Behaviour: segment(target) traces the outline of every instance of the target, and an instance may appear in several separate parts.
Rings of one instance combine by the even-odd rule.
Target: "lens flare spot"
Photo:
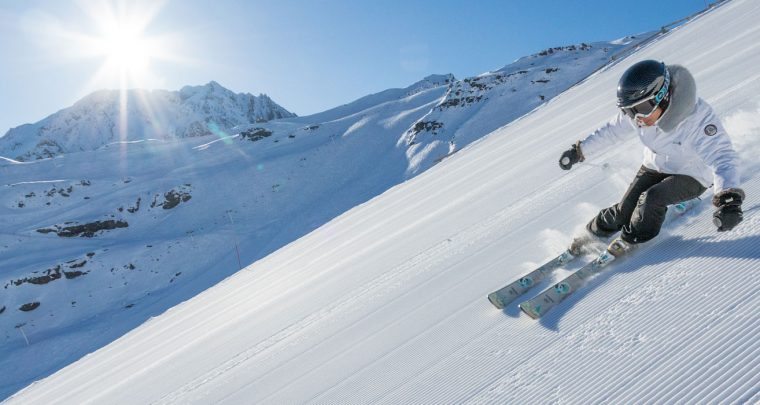
[[[218,124],[212,121],[207,124],[207,126],[210,132],[220,138],[224,143],[224,144],[228,145],[232,144],[232,137],[224,131],[220,129]]]

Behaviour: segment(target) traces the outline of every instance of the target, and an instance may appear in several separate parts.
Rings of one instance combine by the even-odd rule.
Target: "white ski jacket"
[[[643,164],[647,168],[663,173],[687,175],[693,177],[706,187],[712,186],[716,194],[725,189],[739,187],[740,180],[738,156],[722,124],[709,105],[704,100],[696,98],[696,88],[692,75],[684,68],[678,65],[668,66],[672,77],[674,89],[671,95],[671,103],[663,116],[653,127],[638,127],[634,120],[627,117],[621,112],[605,125],[594,132],[581,142],[581,152],[584,158],[596,155],[608,147],[619,144],[636,134],[645,146]]]

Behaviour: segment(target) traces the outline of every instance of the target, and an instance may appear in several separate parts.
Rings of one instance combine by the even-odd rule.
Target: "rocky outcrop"
[[[244,140],[248,140],[254,142],[258,141],[262,139],[272,136],[272,132],[266,129],[262,128],[253,128],[248,130],[247,130],[240,133],[240,138]]]
[[[60,237],[94,237],[99,232],[121,228],[125,228],[129,226],[127,222],[122,220],[107,220],[103,221],[96,221],[79,225],[68,225],[72,223],[63,224],[68,226],[64,226],[56,225],[52,228],[48,228],[38,229],[37,232],[45,234],[50,233],[55,233]]]
[[[40,302],[32,302],[21,305],[19,308],[20,311],[27,312],[32,311],[36,309],[41,305]]]
[[[151,204],[151,208],[160,207],[164,209],[173,209],[181,203],[190,201],[192,197],[191,192],[191,184],[185,184],[185,185],[177,187],[163,194],[163,196],[157,194],[155,195]]]
[[[18,287],[24,284],[43,285],[63,278],[68,279],[74,279],[90,273],[82,269],[87,265],[88,260],[95,256],[95,253],[88,253],[85,257],[72,260],[52,267],[40,272],[38,271],[33,272],[30,276],[18,279],[12,280],[5,284],[4,289],[14,286]]]
[[[53,205],[53,200],[58,197],[69,198],[77,191],[83,187],[89,187],[92,183],[88,180],[81,180],[81,181],[69,183],[61,186],[54,186],[48,189],[36,189],[19,195],[16,205],[19,208],[28,208],[45,205],[49,206]],[[90,197],[85,197],[83,198],[87,199]]]
[[[557,47],[549,48],[538,53],[538,56],[546,56],[554,54],[556,52],[567,51],[565,52],[582,51],[586,51],[592,49],[592,45],[584,43],[579,44],[581,45],[573,45],[561,47]]]

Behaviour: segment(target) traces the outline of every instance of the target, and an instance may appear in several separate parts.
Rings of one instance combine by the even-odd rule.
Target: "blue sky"
[[[185,85],[199,85],[214,80],[236,92],[266,93],[285,108],[300,115],[315,113],[388,88],[405,87],[430,74],[452,73],[459,79],[499,68],[518,58],[549,47],[614,39],[631,34],[649,31],[707,7],[706,0],[571,1],[553,0],[542,1],[364,0],[251,0],[83,1],[31,0],[0,1],[0,135],[10,128],[40,119],[72,104],[90,92],[103,88],[118,88],[123,84],[115,66],[133,55],[124,51],[116,55],[92,45],[115,25],[106,13],[141,17],[144,25],[136,35],[142,40],[151,41],[151,53],[143,56],[141,49],[131,50],[141,60],[127,86],[176,90]]]

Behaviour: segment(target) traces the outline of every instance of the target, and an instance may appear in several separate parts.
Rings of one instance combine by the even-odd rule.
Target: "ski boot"
[[[572,241],[568,250],[569,253],[577,257],[586,254],[599,252],[599,247],[606,244],[608,239],[605,237],[599,236],[585,229],[582,234],[575,237]]]
[[[618,237],[613,240],[607,248],[607,251],[617,257],[618,257],[629,252],[633,249],[635,245],[627,242],[622,239],[623,238]]]
[[[599,268],[603,267],[618,258],[630,252],[636,245],[629,243],[618,237],[612,241],[604,252],[598,257],[596,261]]]

